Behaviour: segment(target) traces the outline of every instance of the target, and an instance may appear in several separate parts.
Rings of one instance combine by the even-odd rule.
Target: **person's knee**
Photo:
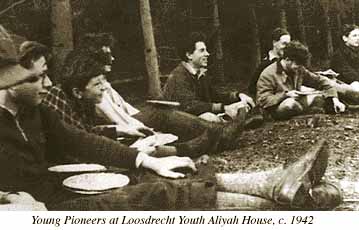
[[[299,102],[292,98],[289,98],[285,100],[278,106],[277,111],[277,112],[282,113],[290,112],[294,112],[298,113],[303,111],[303,107],[302,106]]]
[[[301,104],[299,102],[292,98],[289,98],[285,100],[279,105],[275,111],[275,117],[273,118],[280,119],[288,119],[293,116],[297,115],[303,112],[303,108]]]

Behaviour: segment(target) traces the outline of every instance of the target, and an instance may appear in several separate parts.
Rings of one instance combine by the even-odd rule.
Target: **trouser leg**
[[[180,137],[180,139],[185,140],[191,139],[199,135],[206,129],[210,129],[212,126],[210,122],[207,122],[191,114],[184,112],[172,109],[161,108],[157,108],[152,106],[148,106],[143,108],[140,113],[133,116],[142,122],[146,125],[153,128],[158,131],[172,133]]]
[[[148,126],[155,128],[155,130],[174,134],[179,137],[179,141],[173,144],[177,149],[178,155],[184,156],[197,157],[203,154],[208,154],[216,152],[220,136],[220,130],[210,123],[190,114],[176,110],[147,107],[135,117]]]
[[[273,188],[275,185],[274,181],[275,175],[279,173],[282,169],[276,168],[276,169],[258,172],[250,173],[230,173],[218,174],[216,175],[217,181],[218,190],[220,191],[253,195],[259,196],[268,199],[272,199]]]
[[[309,198],[309,191],[313,186],[318,184],[325,172],[328,161],[328,145],[326,141],[322,139],[308,150],[308,151],[297,160],[284,169],[280,167],[265,171],[250,173],[216,174],[218,190],[220,191],[238,193],[259,196],[264,198],[273,200],[280,204],[287,204],[293,206],[302,206]]]
[[[272,200],[263,198],[262,197],[244,194],[237,193],[221,192],[217,192],[217,209],[220,210],[279,210],[283,208],[282,206],[276,203]]]
[[[216,200],[216,184],[214,174],[214,169],[210,162],[206,165],[199,165],[197,174],[189,174],[186,178],[174,180],[160,177],[149,171],[145,170],[140,170],[130,175],[131,184],[135,182],[135,185],[128,185],[122,188],[116,189],[107,193],[96,195],[89,195],[67,194],[67,197],[63,197],[62,202],[55,202],[47,205],[49,210],[87,210],[96,211],[105,210],[109,211],[124,210],[211,210],[215,208]],[[61,195],[61,191],[56,195]]]

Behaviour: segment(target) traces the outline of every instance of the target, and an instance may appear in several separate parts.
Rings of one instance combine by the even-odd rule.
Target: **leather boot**
[[[245,122],[246,118],[246,109],[244,108],[239,108],[237,116],[232,120],[234,121],[226,123],[218,124],[220,123],[214,124],[213,123],[213,128],[219,130],[219,143],[218,147],[220,151],[232,149],[236,147],[236,141],[235,143],[236,138],[238,138],[244,129]]]
[[[220,136],[217,129],[206,129],[201,135],[188,141],[180,143],[175,143],[174,146],[176,147],[178,156],[187,156],[193,158],[199,157],[200,156],[204,154],[212,154],[216,152],[218,152],[218,145],[220,140]]]
[[[257,106],[256,106],[246,115],[247,117],[244,124],[244,128],[245,130],[254,129],[258,128],[262,126],[264,122],[264,118],[262,112],[261,112],[259,107]]]
[[[314,186],[310,192],[310,197],[311,195],[312,201],[309,207],[311,207],[315,209],[316,210],[332,210],[343,202],[343,198],[341,189],[336,185],[328,182],[323,181],[318,184]]]
[[[284,169],[281,167],[266,171],[251,173],[219,174],[217,174],[217,181],[219,191],[240,193],[257,196],[275,201],[278,204],[293,207],[304,207],[310,198],[309,192],[312,187],[313,186],[319,183],[326,170],[328,158],[328,147],[326,141],[322,139],[298,160]]]
[[[328,161],[328,145],[325,139],[321,139],[311,148],[302,156],[295,162],[290,165],[284,170],[283,174],[280,178],[273,190],[273,198],[277,203],[284,204],[289,204],[294,207],[302,207],[307,201],[309,191],[313,186],[318,184],[323,176],[327,167]]]

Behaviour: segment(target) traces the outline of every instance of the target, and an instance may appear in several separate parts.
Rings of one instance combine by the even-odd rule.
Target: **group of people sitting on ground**
[[[207,70],[209,53],[206,47],[206,38],[200,33],[192,33],[179,50],[182,60],[172,72],[164,87],[163,99],[180,103],[175,107],[148,104],[139,110],[125,101],[105,78],[111,71],[114,58],[111,53],[112,39],[106,34],[84,37],[86,45],[70,53],[64,63],[61,79],[55,86],[48,76],[47,62],[50,57],[47,47],[35,41],[26,41],[18,46],[6,30],[0,26],[0,130],[0,190],[0,209],[69,210],[157,210],[234,209],[291,208],[330,209],[341,203],[340,191],[333,185],[322,181],[328,161],[327,141],[321,140],[296,161],[283,167],[250,173],[215,173],[211,160],[204,162],[203,154],[215,154],[234,147],[237,139],[243,130],[257,127],[263,123],[263,117],[259,110],[275,119],[285,119],[304,112],[314,106],[333,112],[344,112],[346,106],[338,99],[337,86],[343,83],[312,73],[305,68],[310,55],[307,47],[296,41],[290,41],[290,34],[282,29],[276,29],[273,34],[273,48],[253,78],[249,92],[256,97],[257,105],[251,96],[238,92],[219,92],[213,84]],[[97,195],[85,195],[74,193],[63,188],[60,178],[47,170],[52,165],[75,162],[96,163],[126,169],[131,180],[130,185]],[[134,148],[131,143],[159,133],[175,136],[177,141],[142,145]],[[359,32],[356,28],[343,37],[343,41],[350,40],[353,45],[353,31]],[[193,171],[190,176],[177,168]],[[303,91],[304,84],[322,91],[307,88]],[[301,92],[314,92],[309,95]]]

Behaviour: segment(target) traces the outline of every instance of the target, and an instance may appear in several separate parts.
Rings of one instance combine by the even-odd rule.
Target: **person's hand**
[[[346,107],[344,103],[343,105],[342,101],[341,103],[338,98],[332,98],[334,107],[334,111],[337,113],[339,113],[344,112]]]
[[[164,177],[173,178],[182,178],[186,176],[182,173],[172,171],[173,169],[180,168],[189,168],[193,170],[194,172],[197,171],[195,164],[189,157],[183,157],[173,156],[158,158],[153,157],[149,156],[146,155],[143,160],[141,165],[145,168],[152,170],[159,175]]]
[[[247,113],[250,109],[250,108],[248,104],[242,101],[234,103],[233,103],[229,105],[225,105],[224,107],[225,113],[233,119],[237,116],[239,108],[245,108]]]
[[[288,91],[286,94],[287,97],[292,98],[296,98],[300,96],[297,92],[297,90],[290,90],[292,91]]]
[[[29,194],[25,192],[17,192],[15,193],[6,193],[2,195],[2,199],[1,200],[3,204],[4,205],[0,205],[0,209],[7,210],[26,210],[41,211],[45,211],[47,210],[46,206],[42,203],[37,201]]]
[[[247,104],[252,108],[256,107],[255,106],[255,103],[253,99],[245,94],[241,93],[239,93],[238,97],[240,98],[241,102],[243,102]]]

